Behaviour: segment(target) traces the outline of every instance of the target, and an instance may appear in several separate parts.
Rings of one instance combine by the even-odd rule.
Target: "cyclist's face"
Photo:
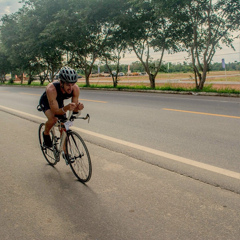
[[[76,83],[64,83],[64,89],[66,93],[70,94],[72,92],[73,88],[73,85]]]

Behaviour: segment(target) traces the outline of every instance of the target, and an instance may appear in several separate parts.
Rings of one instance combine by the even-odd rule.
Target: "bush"
[[[8,84],[13,84],[14,83],[14,79],[12,77],[10,80],[9,78]]]

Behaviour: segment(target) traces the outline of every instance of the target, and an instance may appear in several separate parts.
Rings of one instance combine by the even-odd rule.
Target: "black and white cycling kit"
[[[54,82],[53,84],[56,89],[57,93],[57,95],[56,99],[58,103],[59,107],[60,108],[64,107],[64,100],[67,99],[71,98],[73,95],[73,90],[70,94],[66,93],[62,93],[60,85],[60,82]],[[46,92],[46,90],[42,95],[39,101],[39,105],[40,105],[43,112],[45,113],[50,108]]]

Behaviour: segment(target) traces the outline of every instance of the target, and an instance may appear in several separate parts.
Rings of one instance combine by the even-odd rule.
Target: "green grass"
[[[230,89],[232,88],[227,88],[217,89],[213,88],[211,84],[206,86],[201,90],[194,88],[175,87],[167,84],[161,87],[157,87],[154,89],[151,88],[143,85],[131,86],[123,86],[125,85],[118,86],[114,89],[123,90],[125,89],[129,90],[133,89],[134,90],[153,90],[168,91],[187,92],[205,92],[222,93],[226,93],[230,94],[231,93],[236,94],[240,94],[240,90]],[[93,84],[88,87],[88,88],[96,88],[113,89],[115,88],[113,86],[109,85],[95,85]],[[81,87],[83,88],[87,87],[85,84],[78,84],[80,88]]]
[[[126,89],[127,90],[154,90],[167,91],[186,92],[208,92],[217,93],[236,94],[240,94],[240,90],[233,89],[229,88],[215,89],[211,84],[207,85],[201,90],[194,88],[196,87],[190,88],[192,87],[187,88],[181,87],[174,87],[169,84],[165,84],[164,86],[158,87],[158,86],[154,89],[151,88],[147,86],[142,85],[130,86],[119,85],[114,89],[122,90]],[[27,86],[46,86],[50,83],[45,81],[44,85],[40,85],[40,83],[38,82],[33,82],[29,85],[26,83],[20,84],[22,83],[12,83],[9,81],[4,83],[0,83],[0,85],[10,85]],[[91,84],[88,88],[108,89],[113,89],[115,88],[111,85],[105,85]],[[86,88],[86,84],[79,84],[77,85],[81,88]]]
[[[16,82],[12,83],[9,79],[9,81],[7,81],[4,83],[0,83],[0,85],[4,85],[19,86],[39,86],[37,87],[41,86],[46,86],[50,83],[48,82],[46,82],[42,85],[38,82],[34,82],[34,80],[30,85],[25,82],[22,84],[20,82]]]

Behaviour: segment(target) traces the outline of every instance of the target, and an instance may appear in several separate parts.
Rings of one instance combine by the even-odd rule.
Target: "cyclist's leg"
[[[57,151],[55,150],[57,149],[47,148],[46,147],[45,141],[43,135],[43,134],[45,126],[44,122],[43,124],[42,122],[39,127],[39,140],[41,149],[44,156],[47,161],[50,165],[55,165],[59,160],[59,156]],[[52,134],[51,138],[53,138],[53,132],[50,132],[51,136]]]
[[[57,119],[54,115],[50,109],[49,109],[44,112],[47,118],[47,120],[45,124],[45,127],[43,133],[43,137],[45,146],[50,147],[52,147],[52,140],[50,136],[50,131],[54,125],[57,121]]]
[[[45,128],[44,133],[45,135],[49,135],[51,129],[58,120],[58,118],[54,115],[50,109],[49,109],[45,111],[45,114],[47,118],[47,120],[45,124]]]

